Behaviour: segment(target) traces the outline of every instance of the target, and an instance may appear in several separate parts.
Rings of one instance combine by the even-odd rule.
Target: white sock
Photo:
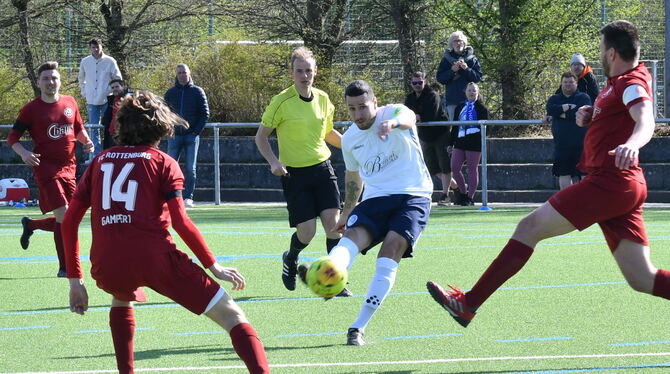
[[[353,263],[355,257],[359,252],[358,246],[351,240],[343,236],[338,243],[331,251],[329,255],[333,260],[341,266],[346,268],[348,270]]]
[[[367,325],[372,317],[392,288],[396,277],[398,263],[389,258],[382,257],[377,259],[375,273],[371,282],[364,302],[358,317],[351,327],[363,330]]]

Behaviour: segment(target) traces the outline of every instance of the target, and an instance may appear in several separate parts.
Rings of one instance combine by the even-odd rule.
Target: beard
[[[601,58],[601,63],[603,71],[603,73],[606,77],[610,78],[610,73],[611,67],[607,61],[603,58]]]

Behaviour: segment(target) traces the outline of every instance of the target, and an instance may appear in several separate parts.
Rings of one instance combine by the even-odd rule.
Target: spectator
[[[431,175],[437,176],[441,180],[443,193],[437,203],[441,206],[450,204],[449,193],[452,177],[450,156],[447,151],[450,135],[449,126],[418,126],[418,135],[421,142],[422,153],[427,167]],[[413,92],[407,95],[405,101],[405,105],[415,112],[416,122],[447,121],[441,102],[439,93],[434,91],[432,87],[426,84],[425,74],[421,71],[413,73],[411,80]]]
[[[176,68],[176,74],[175,85],[165,92],[165,100],[174,112],[186,120],[189,124],[189,128],[176,127],[174,137],[168,138],[168,154],[178,161],[183,152],[184,160],[185,188],[183,194],[184,202],[187,207],[194,207],[193,198],[196,181],[196,171],[200,134],[209,119],[209,109],[206,95],[202,88],[193,83],[189,67],[185,64],[179,64]]]
[[[576,122],[576,115],[578,108],[592,104],[587,94],[577,91],[577,76],[571,72],[566,72],[561,77],[561,92],[550,97],[546,105],[547,114],[552,118],[552,133],[554,140],[554,155],[553,174],[559,178],[560,189],[564,189],[573,183],[573,178],[581,178],[584,174],[576,167],[581,156],[586,128],[578,126]]]
[[[120,102],[124,98],[129,94],[129,92],[122,79],[114,79],[109,83],[112,90],[112,95],[107,96],[107,106],[104,114],[102,118],[101,123],[104,127],[103,150],[115,145],[114,137],[116,136],[116,116]]]
[[[115,59],[103,53],[103,45],[101,39],[97,38],[92,38],[89,42],[89,49],[91,54],[81,60],[78,78],[81,94],[87,103],[88,123],[98,125],[105,110],[107,105],[107,97],[111,90],[109,82],[114,79],[122,79],[121,73]],[[91,136],[95,149],[86,163],[89,164],[93,157],[99,153],[102,148],[100,130],[95,128],[91,130]]]
[[[63,236],[65,240],[70,288],[70,311],[83,315],[88,308],[88,297],[79,258],[78,228],[87,210],[91,207],[91,227],[93,240],[91,246],[91,274],[100,288],[112,296],[109,321],[119,374],[132,374],[134,370],[133,338],[135,330],[133,301],[146,302],[146,297],[141,287],[148,287],[180,304],[195,314],[204,314],[228,332],[234,349],[246,365],[249,373],[270,373],[263,345],[244,313],[227,291],[202,269],[207,268],[216,278],[232,283],[232,290],[245,289],[245,278],[234,268],[222,267],[217,261],[198,229],[187,215],[181,195],[184,179],[176,161],[157,148],[161,138],[172,134],[174,127],[185,125],[184,120],[171,112],[158,96],[145,90],[123,100],[118,115],[118,145],[101,153],[86,170],[76,190],[64,222]],[[198,266],[183,252],[178,249],[168,229],[170,224],[197,257],[203,267]]]
[[[8,145],[19,155],[25,164],[33,168],[33,175],[39,191],[39,203],[42,213],[53,212],[53,217],[34,220],[24,216],[21,221],[23,230],[20,240],[21,248],[28,249],[30,237],[36,229],[53,232],[55,245],[59,263],[58,277],[66,277],[66,268],[61,230],[61,223],[76,187],[75,176],[76,169],[75,146],[77,140],[83,144],[84,151],[89,153],[93,151],[93,145],[83,125],[77,103],[73,97],[59,94],[61,82],[57,62],[47,62],[39,66],[37,73],[40,95],[22,107],[14,125],[7,138]],[[28,131],[33,141],[33,148],[32,152],[24,148],[19,139],[25,131]]]
[[[290,240],[289,250],[284,252],[282,256],[283,267],[282,280],[285,287],[291,291],[295,290],[299,254],[312,240],[316,232],[316,218],[320,217],[326,236],[326,249],[328,253],[337,243],[341,235],[335,230],[341,204],[340,195],[335,173],[330,161],[331,152],[326,143],[341,148],[341,135],[333,127],[334,106],[325,92],[313,87],[314,79],[317,73],[316,61],[312,52],[303,46],[294,50],[291,56],[290,70],[294,84],[273,97],[270,103],[266,108],[256,135],[255,141],[259,151],[269,164],[273,175],[280,177],[285,198],[287,202],[289,225],[296,228]],[[269,144],[268,137],[276,129],[279,149],[278,159]],[[346,287],[339,296],[353,296]]]
[[[479,125],[462,125],[460,126],[452,126],[451,135],[451,143],[448,149],[451,153],[451,164],[453,175],[458,187],[454,195],[454,204],[463,206],[474,205],[474,197],[479,181],[479,164],[481,157],[481,130]],[[470,121],[487,120],[489,117],[489,111],[479,97],[479,88],[477,84],[469,82],[465,91],[466,100],[455,108],[458,121]],[[467,163],[468,171],[468,182],[466,189],[465,179],[461,170],[464,163]]]
[[[437,75],[437,81],[445,85],[445,100],[447,113],[450,120],[455,120],[458,116],[455,112],[456,106],[466,100],[464,92],[467,84],[471,82],[476,83],[480,81],[482,77],[481,67],[478,60],[475,56],[472,47],[467,45],[467,37],[460,31],[455,31],[450,36],[448,40],[448,47],[443,56],[438,68]]]
[[[575,53],[572,57],[570,67],[572,73],[578,78],[577,85],[577,91],[585,93],[590,97],[590,102],[594,103],[596,98],[599,94],[599,90],[596,79],[591,67],[586,63],[585,59],[581,53]],[[560,94],[562,90],[562,86],[554,93]]]

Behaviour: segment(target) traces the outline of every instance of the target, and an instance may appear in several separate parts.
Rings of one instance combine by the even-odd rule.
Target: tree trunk
[[[417,38],[417,20],[421,18],[422,14],[417,14],[412,8],[412,2],[415,0],[390,0],[390,13],[396,27],[397,36],[401,55],[401,60],[403,63],[403,86],[405,92],[411,92],[411,87],[410,80],[413,73],[421,69],[419,61],[419,56]]]
[[[127,86],[131,84],[131,78],[128,74],[127,67],[127,55],[125,49],[125,44],[128,30],[128,26],[123,23],[123,0],[101,0],[100,11],[106,23],[107,41],[106,47],[109,55],[116,59],[123,78]]]
[[[28,21],[27,6],[30,0],[12,0],[12,5],[16,8],[20,35],[20,42],[22,55],[27,77],[30,83],[36,97],[40,95],[40,90],[37,85],[37,77],[35,71],[33,54],[31,50],[31,45],[29,31]]]
[[[518,18],[522,7],[524,7],[523,0],[499,0],[500,17],[501,49],[501,54],[504,56],[502,60],[507,62],[500,66],[499,71],[502,88],[502,118],[509,119],[525,119],[530,118],[530,114],[526,113],[524,102],[524,98],[527,93],[525,89],[524,81],[520,77],[520,73],[523,68],[520,64],[519,53],[520,53],[519,44],[522,37],[523,27],[520,26]]]

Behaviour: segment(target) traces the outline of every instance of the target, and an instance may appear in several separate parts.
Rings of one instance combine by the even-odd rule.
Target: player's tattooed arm
[[[347,213],[351,212],[356,205],[361,194],[363,186],[363,182],[360,176],[357,172],[346,171],[345,178],[345,197],[343,213]]]

